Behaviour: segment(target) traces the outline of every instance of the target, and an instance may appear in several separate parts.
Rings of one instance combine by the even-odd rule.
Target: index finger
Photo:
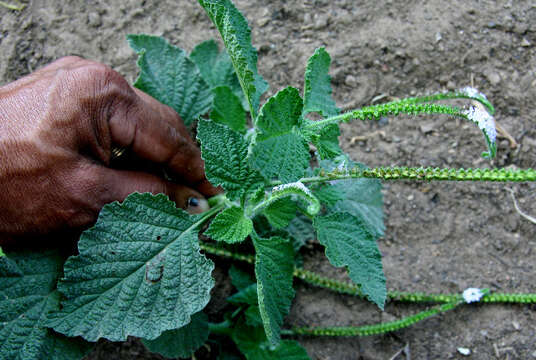
[[[132,87],[134,91],[131,98],[125,98],[123,102],[116,105],[110,118],[109,123],[112,141],[122,147],[128,147],[137,155],[153,162],[165,165],[180,183],[187,184],[197,189],[206,196],[213,196],[220,191],[211,185],[205,177],[204,166],[200,151],[189,135],[180,117],[174,110],[139,90]]]

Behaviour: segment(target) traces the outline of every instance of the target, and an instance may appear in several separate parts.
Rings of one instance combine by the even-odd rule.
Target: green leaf
[[[310,156],[307,141],[301,133],[299,128],[303,103],[297,89],[290,87],[280,91],[266,102],[262,108],[256,123],[258,133],[251,154],[251,163],[266,179],[279,178],[283,183],[295,181],[302,177],[309,164]]]
[[[304,102],[303,115],[312,112],[317,112],[323,117],[328,117],[338,115],[339,111],[332,97],[331,79],[328,74],[331,61],[331,58],[324,48],[317,48],[308,61],[305,76]],[[316,147],[321,159],[329,159],[341,154],[338,138],[340,135],[340,130],[338,124],[332,124],[325,127],[317,134],[309,134],[310,140]]]
[[[276,348],[269,343],[261,327],[256,327],[248,326],[243,320],[237,324],[233,330],[232,337],[238,348],[248,360],[310,360],[304,348],[297,342],[293,340],[282,340]]]
[[[196,64],[205,82],[212,88],[220,86],[228,86],[236,96],[243,95],[241,88],[230,58],[225,50],[220,52],[218,45],[215,40],[207,40],[197,45],[192,51],[189,58]]]
[[[333,205],[340,201],[345,199],[345,192],[337,187],[334,186],[327,183],[323,183],[317,187],[310,189],[313,193],[320,202],[327,205]]]
[[[112,341],[124,341],[130,335],[152,340],[160,336],[163,331],[179,328],[189,323],[192,315],[203,309],[210,299],[210,291],[214,284],[211,274],[214,264],[199,252],[198,230],[207,218],[202,215],[190,215],[180,209],[163,194],[156,195],[135,193],[128,196],[123,203],[114,202],[103,207],[96,225],[83,233],[78,244],[79,255],[69,258],[64,266],[65,276],[59,283],[59,290],[64,295],[63,308],[50,316],[47,325],[68,336],[81,336],[90,341],[106,338]]]
[[[198,124],[197,133],[197,138],[201,143],[202,158],[205,162],[205,169],[208,180],[215,186],[221,185],[225,189],[227,197],[232,200],[236,199],[245,193],[263,184],[263,180],[259,173],[249,167],[247,159],[248,145],[243,136],[224,125],[216,123],[212,121],[200,120]]]
[[[331,79],[328,74],[331,61],[331,58],[324,48],[317,48],[314,54],[309,58],[305,74],[304,103],[303,113],[304,115],[310,112],[317,112],[324,117],[334,116],[338,114],[339,110],[332,98]]]
[[[256,252],[255,267],[255,272],[257,280],[257,288],[259,308],[264,325],[266,335],[272,345],[277,345],[280,340],[280,330],[285,317],[289,312],[291,303],[295,293],[292,287],[293,280],[294,260],[294,252],[291,243],[287,240],[280,237],[273,237],[266,239],[255,236],[252,236]]]
[[[238,290],[243,290],[249,286],[255,283],[251,276],[247,273],[237,268],[235,265],[231,265],[230,269],[229,270],[229,276],[234,287]]]
[[[1,246],[0,249],[0,257],[4,257],[5,256],[4,251],[3,253]]]
[[[330,159],[342,154],[343,152],[340,147],[338,139],[340,135],[340,130],[338,124],[331,124],[321,129],[318,135],[311,135],[311,141],[317,148],[320,159]]]
[[[130,45],[139,56],[137,63],[140,69],[140,74],[134,86],[150,95],[161,102],[173,108],[182,118],[185,124],[189,124],[201,115],[207,113],[212,103],[212,94],[209,87],[203,79],[196,66],[182,49],[171,45],[162,37],[143,35],[128,35],[127,38]]]
[[[313,226],[311,220],[303,215],[298,215],[291,221],[286,229],[294,240],[293,245],[295,252],[298,252],[300,248],[304,246],[307,242],[315,239],[315,234]]]
[[[56,288],[56,284],[62,273],[63,259],[58,253],[49,251],[43,253],[33,252],[9,253],[9,257],[0,258],[0,358],[17,360],[46,359],[58,360],[67,359],[81,359],[92,345],[79,339],[69,339],[46,328],[44,323],[48,314],[59,309],[59,294]]]
[[[243,209],[237,206],[233,206],[220,212],[211,223],[205,234],[211,238],[218,241],[223,241],[231,244],[243,241],[253,230],[253,224],[252,220],[244,215]]]
[[[259,306],[257,305],[250,305],[244,312],[245,319],[247,325],[257,327],[261,327],[263,326],[263,322],[260,313]]]
[[[202,311],[193,315],[190,323],[178,329],[165,331],[158,338],[151,340],[142,339],[143,344],[152,352],[160,354],[168,358],[188,358],[208,340],[209,332],[208,317]]]
[[[242,106],[239,98],[235,95],[233,93],[229,87],[225,86],[219,86],[212,89],[214,100],[213,108],[210,114],[210,118],[215,122],[225,125],[237,132],[244,133],[246,130],[246,114]]]
[[[240,304],[257,305],[258,303],[257,287],[257,283],[252,283],[252,284],[243,289],[238,292],[227,298],[227,301],[234,304]]]
[[[268,86],[266,82],[257,72],[257,53],[255,48],[251,44],[250,30],[244,17],[229,0],[198,0],[216,26],[220,33],[237,75],[241,86],[249,105],[252,118],[256,118],[260,97],[267,90]]]
[[[329,212],[347,212],[360,219],[365,224],[368,231],[376,238],[384,236],[385,227],[383,219],[383,196],[381,192],[382,185],[380,181],[376,179],[363,179],[352,179],[336,181],[332,187],[343,195],[343,199],[337,202],[329,208]],[[346,156],[341,156],[332,161],[323,161],[319,164],[324,170],[331,171],[338,167],[343,170],[358,167],[367,168],[363,165],[352,161]]]
[[[314,218],[313,224],[317,232],[319,242],[326,247],[326,255],[331,263],[337,267],[346,267],[353,282],[359,285],[363,293],[383,310],[387,294],[385,277],[383,271],[380,252],[376,243],[374,236],[369,233],[365,224],[358,218],[348,213],[334,213],[326,216]]]
[[[296,216],[297,206],[295,201],[288,197],[279,199],[272,203],[264,209],[263,213],[274,228],[279,229],[286,227],[292,219]]]

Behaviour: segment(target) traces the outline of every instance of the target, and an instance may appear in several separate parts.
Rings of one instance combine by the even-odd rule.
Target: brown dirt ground
[[[341,108],[350,109],[369,104],[377,96],[401,97],[463,87],[472,83],[487,95],[497,109],[496,119],[517,141],[519,147],[512,149],[506,139],[500,137],[498,156],[491,162],[478,156],[486,145],[475,126],[443,117],[400,117],[373,122],[344,124],[341,145],[355,159],[371,166],[390,165],[456,167],[536,167],[536,5],[531,0],[509,1],[416,1],[359,1],[341,0],[275,1],[241,0],[236,4],[246,15],[253,29],[253,42],[260,51],[259,70],[271,85],[271,94],[287,85],[302,87],[304,66],[316,47],[325,46],[333,59],[332,73],[335,99]],[[430,292],[460,292],[469,286],[488,287],[493,291],[516,292],[536,292],[535,235],[536,225],[524,219],[516,212],[506,187],[514,188],[521,209],[536,216],[536,184],[385,182],[384,193],[387,232],[380,242],[389,289]],[[160,35],[189,51],[197,42],[218,36],[201,9],[194,1],[76,1],[30,0],[26,9],[19,13],[0,8],[0,84],[14,80],[63,55],[75,54],[107,63],[131,81],[136,77],[135,56],[125,41],[125,34],[141,32]],[[389,335],[363,338],[325,339],[299,339],[313,359],[388,359],[408,343],[412,359],[449,359],[464,358],[457,351],[458,346],[472,349],[471,359],[536,359],[536,310],[535,306],[479,305],[465,307]],[[422,307],[389,303],[384,313],[358,299],[339,295],[297,283],[297,295],[287,323],[298,325],[355,325],[394,319],[419,311]],[[101,343],[90,359],[153,359],[135,340],[124,344]],[[331,268],[319,250],[305,255],[305,267],[342,279],[346,278],[344,270]]]

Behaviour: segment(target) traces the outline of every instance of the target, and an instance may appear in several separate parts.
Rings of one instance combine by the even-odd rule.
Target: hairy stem
[[[294,327],[289,330],[282,330],[281,334],[288,335],[330,336],[367,336],[381,334],[398,330],[412,325],[418,322],[441,313],[454,309],[461,303],[459,302],[443,304],[407,317],[394,321],[370,325],[341,327]]]

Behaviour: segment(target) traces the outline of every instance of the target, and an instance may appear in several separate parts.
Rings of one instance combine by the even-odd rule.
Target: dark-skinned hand
[[[218,192],[205,178],[203,162],[198,148],[192,140],[177,113],[148,95],[132,87],[119,74],[103,64],[75,57],[64,57],[21,79],[0,88],[0,245],[19,243],[57,232],[79,231],[94,223],[102,206],[116,200],[121,201],[129,194],[136,191],[166,194],[181,207],[191,212],[202,212],[208,208],[205,198]],[[111,169],[110,164],[113,147],[124,148],[137,157],[162,167],[179,183],[168,181],[164,177],[142,171]]]

